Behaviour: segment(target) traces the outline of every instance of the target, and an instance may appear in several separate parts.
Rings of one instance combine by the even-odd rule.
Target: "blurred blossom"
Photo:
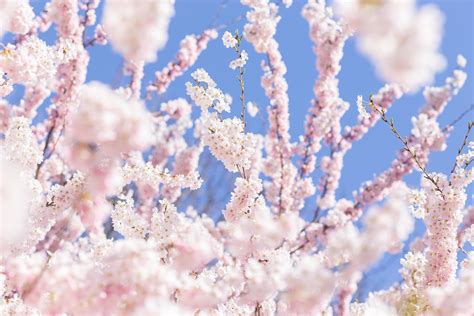
[[[157,51],[164,47],[168,38],[168,26],[171,18],[174,14],[174,0],[162,0],[158,1],[148,0],[133,1],[113,0],[106,0],[103,16],[103,23],[104,29],[113,47],[128,60],[136,62],[144,61],[149,62],[155,61]]]
[[[17,246],[26,239],[26,235],[28,230],[28,213],[30,201],[25,197],[31,196],[32,193],[24,176],[21,175],[21,168],[16,164],[9,161],[2,157],[0,160],[1,167],[0,176],[1,180],[0,185],[0,252],[4,253],[12,246]],[[0,152],[1,156],[4,154]]]
[[[336,13],[342,17],[343,22],[356,32],[358,47],[372,62],[381,78],[387,82],[400,84],[414,92],[418,90],[424,85],[432,83],[436,74],[445,68],[446,62],[444,57],[439,51],[443,33],[444,15],[435,5],[424,5],[418,8],[415,0],[400,1],[396,0],[369,1],[361,0],[336,0],[334,4]]]

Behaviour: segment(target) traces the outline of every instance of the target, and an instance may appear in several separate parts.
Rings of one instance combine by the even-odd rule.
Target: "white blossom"
[[[226,48],[231,48],[235,47],[238,43],[237,39],[229,32],[227,31],[223,34],[222,39],[223,43]]]
[[[457,65],[462,68],[464,68],[466,66],[467,62],[466,58],[462,55],[458,54],[460,55],[457,55]]]
[[[365,107],[363,103],[363,99],[361,95],[360,94],[357,98],[357,103],[356,101],[358,111],[360,116],[365,119],[370,117],[369,113],[367,112]]]

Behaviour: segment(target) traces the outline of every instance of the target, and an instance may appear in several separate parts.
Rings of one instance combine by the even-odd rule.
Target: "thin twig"
[[[244,73],[244,68],[243,66],[239,66],[239,74],[238,78],[240,89],[241,111],[241,118],[243,125],[244,132],[245,132],[246,124],[246,115],[245,98],[244,81],[243,77]],[[237,40],[237,44],[234,48],[237,54],[237,58],[241,59],[242,57],[241,43],[243,36],[244,35],[239,35],[237,30],[234,38]]]
[[[400,135],[394,124],[393,118],[389,119],[386,115],[385,110],[381,107],[377,106],[373,101],[371,95],[369,104],[372,109],[378,112],[381,116],[382,121],[386,123],[390,128],[392,132],[400,141],[404,146],[404,150],[408,152],[418,167],[422,172],[425,178],[431,182],[434,186],[436,191],[440,193],[443,199],[445,198],[444,194],[442,190],[439,186],[438,181],[433,178],[428,172],[425,167],[421,164],[415,151],[409,147],[408,141]]]
[[[86,33],[87,25],[89,21],[89,17],[88,12],[91,10],[89,6],[90,6],[90,1],[87,1],[86,6],[85,14],[84,15],[83,28],[82,37],[83,47],[86,48],[89,46],[93,45],[94,41],[95,43],[95,38],[91,40],[87,41],[86,40]]]
[[[448,129],[456,124],[461,120],[470,112],[474,110],[474,104],[470,104],[472,105],[467,109],[464,111],[450,123],[441,130],[444,132],[446,132]]]
[[[215,27],[216,30],[218,31],[229,27],[241,21],[246,15],[247,14],[242,14],[238,16],[237,16],[225,23]]]
[[[469,120],[466,133],[464,137],[462,145],[460,147],[457,152],[455,161],[450,173],[451,176],[454,172],[456,168],[457,164],[457,158],[462,152],[467,143],[467,140],[474,124],[474,122],[470,121]],[[467,163],[467,164],[468,165],[470,162]],[[451,180],[450,183],[451,185]]]
[[[466,164],[465,162],[464,169],[467,169],[468,168],[470,164],[474,162],[474,158],[471,158]]]
[[[47,134],[43,150],[43,159],[37,166],[35,173],[35,179],[38,179],[40,170],[42,166],[47,158],[46,156],[46,152],[47,150],[52,137],[53,132],[55,128],[56,121],[55,119],[52,126],[50,129]]]
[[[219,5],[218,10],[217,8],[216,12],[209,25],[208,28],[214,28],[221,15],[221,14],[226,7],[229,1],[230,0],[223,0]]]

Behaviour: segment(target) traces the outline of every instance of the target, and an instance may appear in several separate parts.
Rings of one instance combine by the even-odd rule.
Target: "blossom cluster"
[[[238,98],[224,92],[215,72],[193,66],[223,26],[213,27],[182,39],[177,55],[143,88],[146,63],[152,69],[158,53],[167,43],[169,25],[174,13],[174,0],[106,1],[92,0],[51,0],[37,16],[27,0],[0,1],[0,36],[6,35],[0,53],[0,315],[353,315],[474,315],[472,296],[474,292],[474,209],[472,202],[474,143],[471,139],[472,121],[449,169],[436,172],[429,170],[430,153],[445,150],[450,132],[460,125],[443,127],[438,118],[467,81],[466,58],[457,56],[457,67],[441,86],[426,86],[422,92],[426,103],[412,119],[408,137],[402,136],[388,115],[398,99],[430,83],[446,63],[438,49],[442,25],[441,12],[434,6],[416,7],[414,1],[334,1],[335,11],[322,0],[308,0],[301,12],[308,25],[318,75],[313,88],[314,95],[303,123],[304,131],[294,142],[290,133],[290,101],[286,76],[287,68],[277,40],[280,11],[291,6],[293,1],[240,0],[246,11],[243,32],[222,32],[220,45],[236,52],[235,60],[218,59],[214,62],[238,71]],[[388,168],[353,192],[353,198],[339,194],[345,156],[377,123],[385,125],[401,148]],[[353,36],[386,83],[369,97],[358,96],[353,105],[341,97],[338,78],[346,40]],[[89,60],[96,58],[89,48],[108,44],[125,59],[122,70],[130,82],[118,86],[87,79]],[[371,292],[361,301],[355,297],[363,288],[364,277],[386,254],[399,254],[401,281]],[[250,58],[261,58],[261,84],[267,103],[246,102],[245,82]],[[225,173],[229,190],[221,206],[209,183]],[[165,92],[180,75],[186,79],[182,97],[172,98]],[[358,113],[355,123],[344,127],[341,122],[346,112]],[[259,134],[252,124],[257,113],[267,129]],[[419,186],[407,183],[405,176],[413,171],[420,176]],[[413,240],[417,225],[424,225],[423,235]],[[44,40],[51,28],[57,38]],[[240,48],[245,41],[250,45],[247,51]],[[309,217],[304,211],[315,210]]]
[[[380,76],[388,82],[394,82],[404,85],[407,89],[417,90],[427,84],[431,83],[434,75],[445,67],[446,62],[439,50],[441,40],[444,17],[442,13],[436,6],[428,4],[418,8],[415,0],[409,0],[401,2],[391,0],[378,2],[345,0],[336,0],[334,6],[337,13],[343,17],[348,26],[357,33],[357,42],[360,50],[370,58],[374,63]]]

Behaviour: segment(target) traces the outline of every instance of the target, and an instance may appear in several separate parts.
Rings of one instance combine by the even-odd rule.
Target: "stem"
[[[47,158],[46,156],[46,152],[48,148],[50,142],[52,138],[52,135],[55,128],[56,121],[54,120],[53,124],[48,133],[46,137],[46,138],[43,150],[43,159],[37,166],[35,173],[35,179],[38,179],[40,170],[42,166]]]
[[[461,154],[463,150],[467,143],[467,140],[469,136],[471,129],[473,128],[474,122],[470,121],[469,123],[468,121],[468,127],[461,146],[458,150],[457,153],[456,158]],[[457,159],[455,159],[455,161],[450,173],[451,176],[454,172],[456,168],[457,163]],[[466,164],[469,165],[472,160],[471,158],[471,161]],[[451,185],[451,180],[450,183]]]
[[[239,67],[239,75],[238,79],[240,88],[241,112],[241,118],[243,125],[244,132],[245,132],[246,124],[246,115],[245,96],[244,81],[243,77],[244,73],[244,67]],[[243,35],[239,36],[237,32],[236,37],[237,41],[237,45],[235,49],[237,53],[237,57],[240,59],[242,58],[241,43],[241,42]]]
[[[394,124],[393,117],[389,120],[386,115],[384,109],[378,106],[370,99],[370,104],[371,108],[378,112],[381,116],[382,121],[386,123],[390,128],[392,132],[400,141],[404,145],[404,149],[409,153],[416,164],[422,172],[425,178],[431,182],[434,186],[436,191],[440,193],[443,199],[446,199],[442,190],[439,186],[438,181],[431,176],[426,169],[421,163],[418,158],[415,151],[410,148],[407,140],[400,135]]]
[[[442,131],[445,132],[451,127],[453,126],[466,116],[467,114],[473,110],[474,110],[474,104],[471,104],[471,106],[463,112],[455,119],[449,124],[448,125],[444,127]]]
[[[87,41],[86,40],[86,33],[87,23],[89,22],[88,13],[90,10],[90,6],[89,8],[90,2],[91,1],[87,1],[83,24],[83,28],[82,37],[83,47],[86,48],[94,43],[95,39]]]
[[[244,131],[245,131],[246,123],[246,110],[244,92],[244,82],[243,80],[244,68],[240,66],[239,81],[241,92],[240,99],[242,104],[242,108],[241,117],[243,124]]]

